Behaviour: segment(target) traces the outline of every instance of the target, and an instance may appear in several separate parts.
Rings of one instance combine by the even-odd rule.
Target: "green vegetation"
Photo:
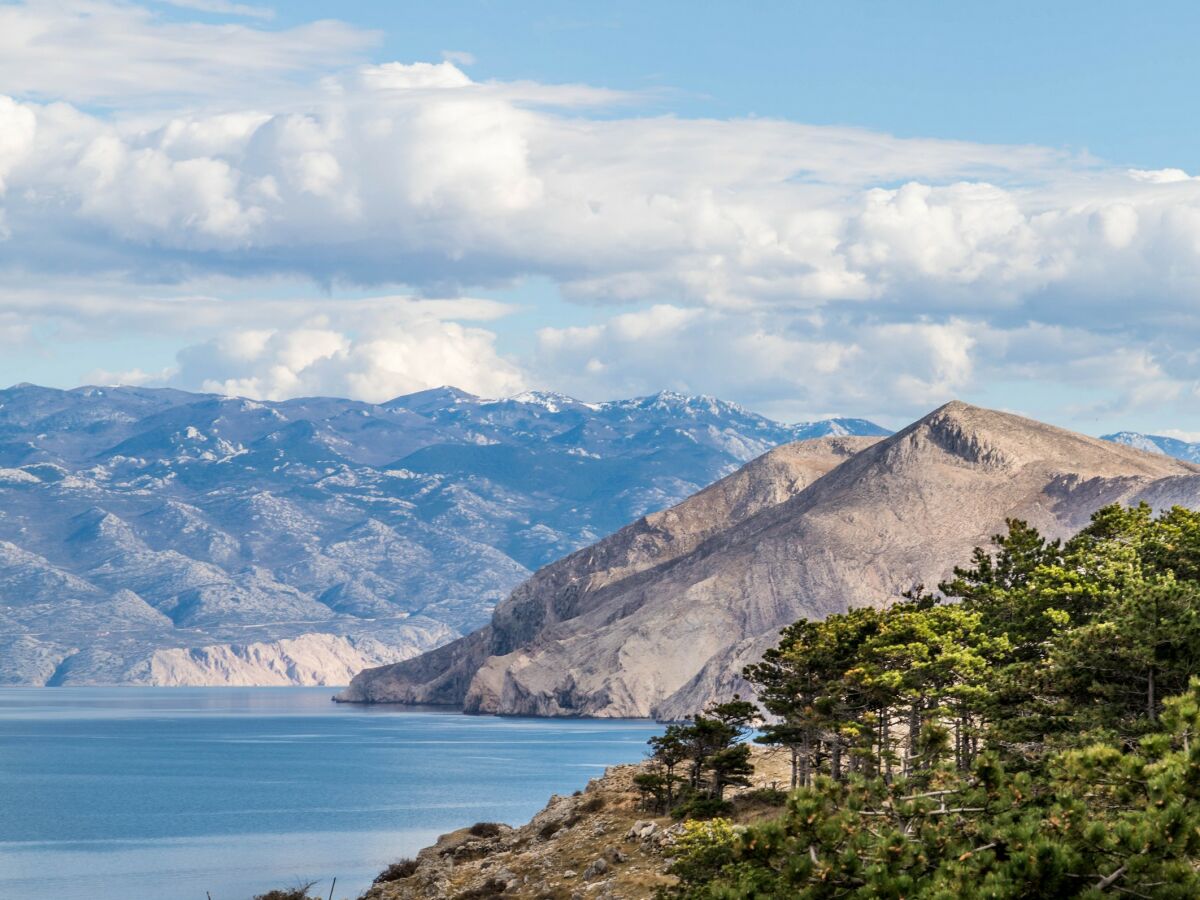
[[[290,889],[277,889],[255,896],[252,900],[320,900],[310,895],[309,891],[315,886],[316,882],[310,882]]]
[[[1200,514],[1177,507],[1156,517],[1145,507],[1104,507],[1071,541],[1049,541],[1018,520],[933,595],[918,588],[888,610],[862,609],[785,629],[778,647],[745,671],[770,719],[755,739],[788,749],[794,787],[781,817],[743,829],[720,819],[688,826],[674,870],[681,882],[669,895],[691,898],[1001,898],[1129,896],[1159,898],[1200,897],[1200,614]],[[745,782],[747,760],[727,728],[713,744],[700,739],[720,717],[718,707],[652,742],[659,781],[644,787],[649,802],[670,808],[678,790],[721,801],[723,785]],[[741,730],[755,719],[745,710],[735,720]]]
[[[702,714],[694,716],[690,723],[669,725],[663,735],[651,738],[653,768],[649,772],[635,776],[634,782],[643,795],[645,806],[658,811],[671,810],[676,816],[699,819],[715,816],[729,809],[724,797],[727,787],[748,785],[752,769],[750,747],[743,741],[759,718],[759,712],[754,705],[735,696],[733,701],[711,706]]]
[[[387,883],[404,879],[412,876],[418,868],[418,862],[414,859],[405,857],[390,865],[374,879],[373,884]]]

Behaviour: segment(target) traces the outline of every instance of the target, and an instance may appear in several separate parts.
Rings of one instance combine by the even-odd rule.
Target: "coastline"
[[[497,897],[539,900],[643,900],[677,880],[668,871],[672,862],[672,849],[683,824],[667,815],[657,815],[643,809],[633,776],[648,769],[648,761],[613,766],[571,796],[554,795],[530,821],[518,827],[481,822],[439,836],[437,842],[420,850],[415,859],[396,864],[380,876],[393,879],[375,882],[361,900],[475,900]],[[756,790],[787,785],[788,763],[785,753],[754,746],[755,771],[751,786],[728,795],[735,808],[733,819],[741,824],[777,815],[779,808],[752,799]]]

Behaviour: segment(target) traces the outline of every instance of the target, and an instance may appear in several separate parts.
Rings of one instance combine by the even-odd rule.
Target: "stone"
[[[539,571],[496,608],[490,625],[452,645],[379,670],[378,699],[447,696],[448,685],[467,712],[553,716],[650,717],[679,721],[713,701],[752,693],[739,672],[777,642],[779,629],[801,618],[821,618],[858,606],[890,604],[915,584],[937,585],[1012,518],[1023,518],[1050,539],[1072,535],[1104,504],[1147,502],[1157,510],[1175,504],[1200,509],[1200,466],[1081,435],[1014,415],[952,401],[889,438],[825,438],[779,447],[667,511],[649,516]]]
[[[584,878],[590,880],[607,873],[609,869],[609,863],[602,857],[596,859],[586,867],[583,873]]]

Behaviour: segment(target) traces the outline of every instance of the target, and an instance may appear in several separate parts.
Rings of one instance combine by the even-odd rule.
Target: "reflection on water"
[[[0,897],[18,900],[149,900],[212,896],[214,900],[242,900],[257,892],[301,880],[338,878],[338,896],[355,896],[384,865],[425,845],[438,834],[480,820],[523,822],[553,793],[578,789],[606,765],[639,759],[655,726],[649,722],[472,718],[440,710],[349,706],[330,703],[328,688],[60,688],[52,689],[0,689]]]

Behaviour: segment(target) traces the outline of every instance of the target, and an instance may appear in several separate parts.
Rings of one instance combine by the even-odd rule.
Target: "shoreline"
[[[398,861],[387,869],[360,900],[480,900],[494,897],[550,900],[643,900],[677,881],[669,872],[675,840],[684,828],[678,820],[644,810],[632,778],[649,767],[648,760],[612,766],[573,795],[554,795],[527,823],[515,827],[494,823],[478,823],[440,835],[436,842],[420,850],[414,859]],[[785,753],[754,746],[755,771],[750,787],[730,793],[736,823],[747,823],[776,815],[780,808],[753,799],[757,790],[787,784],[789,764]]]

